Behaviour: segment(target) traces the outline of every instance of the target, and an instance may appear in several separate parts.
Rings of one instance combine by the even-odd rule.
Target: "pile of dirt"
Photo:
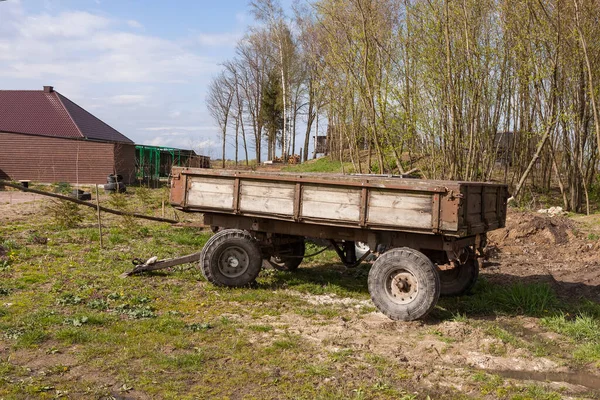
[[[531,283],[547,283],[552,285],[559,295],[566,297],[583,297],[600,300],[600,240],[593,240],[586,235],[584,226],[564,216],[510,211],[507,216],[506,227],[488,233],[488,246],[486,250],[489,257],[487,273],[490,280],[504,283],[515,280]]]
[[[525,243],[539,245],[555,245],[568,243],[576,239],[574,231],[575,225],[570,219],[560,216],[551,216],[519,212],[509,213],[506,222],[506,227],[492,232],[488,234],[488,239],[490,243],[498,247],[511,246],[521,243]]]

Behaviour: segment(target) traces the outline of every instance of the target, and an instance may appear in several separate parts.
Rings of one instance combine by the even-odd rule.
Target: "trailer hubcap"
[[[418,284],[416,279],[413,274],[405,270],[396,270],[389,275],[387,280],[386,289],[388,295],[393,302],[400,304],[408,304],[414,300],[418,291]]]
[[[220,256],[218,263],[220,272],[226,277],[233,278],[240,276],[245,273],[249,265],[249,257],[245,250],[235,245],[224,250]]]

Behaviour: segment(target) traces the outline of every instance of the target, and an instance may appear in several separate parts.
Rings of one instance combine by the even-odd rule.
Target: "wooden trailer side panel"
[[[459,209],[462,211],[461,220],[461,228],[472,234],[480,233],[495,229],[500,228],[505,226],[506,212],[506,205],[508,197],[508,192],[506,187],[502,185],[480,185],[468,183],[463,185],[462,189],[463,201],[463,206]]]
[[[304,185],[302,189],[301,212],[300,219],[323,219],[346,222],[352,222],[358,225],[360,214],[360,210],[361,188],[339,188],[316,185]]]
[[[396,226],[410,228],[430,229],[432,227],[433,209],[433,196],[430,194],[409,194],[396,191],[375,190],[371,190],[368,205],[368,212],[367,223],[370,225],[379,225]]]
[[[280,174],[276,175],[180,168],[173,168],[173,178],[171,184],[171,204],[184,210],[206,212],[218,212],[226,214],[333,226],[380,230],[413,232],[461,237],[474,235],[505,226],[508,186],[486,183],[433,181],[428,185],[428,181],[362,179],[350,178],[346,180],[331,178],[325,181],[322,176],[312,177]]]
[[[240,183],[240,189],[239,208],[242,213],[246,212],[250,213],[283,215],[290,217],[294,206],[294,199],[295,185],[288,183],[264,182],[258,181],[242,180]]]
[[[217,209],[230,210],[233,208],[234,188],[234,179],[219,178],[201,177],[191,176],[188,181],[189,188],[187,191],[187,203],[190,205],[212,209]]]

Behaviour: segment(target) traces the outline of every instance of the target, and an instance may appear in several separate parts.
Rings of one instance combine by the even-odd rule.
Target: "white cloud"
[[[148,98],[144,95],[123,94],[121,95],[112,96],[109,100],[112,104],[123,105],[130,105],[134,104],[137,105],[145,103]]]
[[[168,131],[172,130],[193,131],[211,131],[215,129],[215,127],[213,126],[183,126],[171,127],[167,126],[163,127],[164,126],[160,126],[158,127],[151,127],[143,128],[143,130],[148,131]]]
[[[235,47],[243,35],[240,33],[202,33],[197,36],[197,40],[199,44],[203,46],[214,47],[221,47],[225,46],[230,47]]]
[[[154,82],[158,81],[174,83],[189,81],[192,77],[209,76],[220,69],[218,60],[203,56],[176,41],[145,35],[116,30],[117,25],[115,20],[85,12],[63,12],[56,15],[44,14],[26,16],[21,8],[14,6],[6,10],[0,6],[0,20],[3,26],[7,20],[9,27],[0,27],[0,61],[3,65],[0,76],[25,79],[51,76],[55,79],[76,79],[82,82]]]
[[[128,20],[127,23],[129,27],[137,29],[142,29],[143,27],[143,25],[139,22],[135,20]]]
[[[190,33],[185,37],[174,39],[153,35],[150,25],[144,26],[135,15],[115,17],[107,14],[62,9],[67,2],[48,1],[48,8],[26,9],[24,1],[10,0],[0,4],[0,89],[41,89],[42,85],[53,85],[55,89],[138,143],[181,148],[203,148],[203,154],[218,153],[218,129],[206,110],[203,93],[209,81],[221,68],[220,63],[234,54],[234,46],[241,35],[236,33],[204,34]],[[69,2],[76,9],[79,2]]]
[[[31,38],[40,38],[44,39],[53,38],[79,38],[84,37],[100,29],[108,27],[111,22],[106,18],[85,12],[64,12],[56,16],[45,14],[30,16],[20,23],[19,30],[22,37]]]

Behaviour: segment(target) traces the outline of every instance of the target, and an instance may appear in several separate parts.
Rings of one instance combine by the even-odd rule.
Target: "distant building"
[[[19,180],[31,180],[44,183],[63,182],[85,184],[106,183],[107,175],[115,173],[123,176],[126,184],[136,180],[136,151],[134,142],[50,87],[45,85],[43,90],[0,90],[0,179]]]

